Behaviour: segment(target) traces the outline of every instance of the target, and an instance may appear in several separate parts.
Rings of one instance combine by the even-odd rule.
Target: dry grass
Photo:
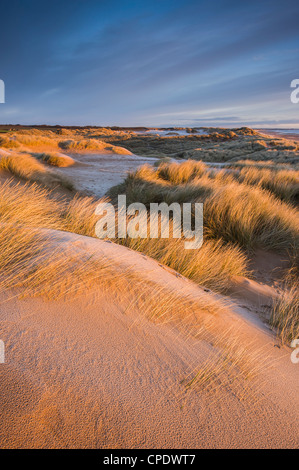
[[[200,250],[185,250],[184,245],[185,239],[139,238],[132,238],[128,237],[124,239],[118,237],[113,241],[145,254],[168,266],[184,276],[200,284],[219,292],[223,292],[227,290],[230,284],[230,279],[232,275],[245,276],[249,274],[247,266],[247,259],[245,255],[238,247],[231,245],[225,245],[219,241],[210,240],[206,240]],[[95,214],[95,209],[99,201],[96,201],[92,198],[86,198],[74,197],[67,206],[64,213],[64,222],[67,230],[80,234],[95,237],[95,225],[98,218]],[[103,203],[107,199],[102,199]]]
[[[219,301],[209,294],[193,299],[188,297],[185,292],[180,293],[163,286],[158,286],[154,280],[150,282],[137,277],[132,273],[118,268],[117,264],[112,265],[103,258],[92,256],[87,252],[74,252],[65,245],[63,249],[55,240],[55,232],[47,232],[39,227],[50,227],[61,228],[66,223],[70,223],[70,219],[65,219],[66,206],[60,207],[61,203],[50,200],[48,191],[42,190],[36,186],[7,184],[0,186],[0,208],[1,224],[0,241],[2,248],[0,256],[0,289],[8,288],[18,296],[24,297],[42,295],[50,299],[77,295],[95,287],[116,302],[121,302],[124,309],[136,312],[136,322],[142,322],[146,317],[154,321],[176,325],[187,335],[195,335],[197,339],[202,338],[213,340],[214,336],[215,316],[221,315],[226,307]],[[91,201],[86,199],[85,205],[79,200],[75,200],[74,206],[80,207],[83,214]]]
[[[122,244],[130,248],[143,253],[153,258],[175,270],[184,276],[200,284],[219,292],[223,292],[227,290],[230,284],[230,278],[235,275],[240,276],[245,276],[249,275],[246,256],[238,247],[231,245],[225,245],[219,241],[210,240],[206,240],[200,250],[184,250],[184,239],[165,239],[139,238],[135,239],[128,237],[125,239],[114,239],[116,243]],[[65,230],[87,236],[95,237],[95,225],[98,218],[95,214],[95,209],[99,201],[86,197],[74,197],[62,210],[60,205],[62,226]],[[103,203],[107,199],[102,199]]]
[[[95,237],[95,226],[98,219],[98,216],[95,215],[95,211],[97,204],[101,201],[97,201],[91,197],[82,197],[76,196],[65,206],[62,217],[67,230],[71,232],[92,237]],[[105,202],[107,200],[102,198],[101,202]]]
[[[0,147],[2,148],[15,150],[15,149],[20,147],[21,146],[19,142],[16,139],[16,138],[4,135],[6,136],[0,136]]]
[[[91,139],[84,139],[79,141],[71,140],[73,139],[69,139],[67,140],[63,140],[59,142],[59,146],[63,149],[72,151],[85,150],[101,150],[105,147],[99,141]]]
[[[73,252],[61,247],[55,241],[55,232],[47,232],[41,228],[55,228],[90,234],[94,227],[94,209],[96,202],[90,198],[76,198],[70,203],[55,200],[47,190],[34,185],[22,185],[8,182],[0,186],[0,210],[1,224],[0,241],[2,248],[0,256],[0,288],[9,289],[21,296],[30,296],[43,295],[50,299],[75,295],[95,287],[122,304],[124,308],[136,312],[141,322],[145,315],[155,321],[178,324],[193,334],[198,339],[213,341],[213,355],[207,359],[189,382],[188,387],[196,384],[209,390],[219,386],[227,388],[234,394],[240,394],[240,400],[246,396],[248,387],[244,388],[248,380],[254,377],[260,362],[256,360],[249,363],[247,345],[245,355],[243,346],[235,342],[232,334],[219,336],[217,316],[223,313],[224,305],[208,294],[195,300],[188,298],[185,293],[174,292],[164,286],[157,289],[155,282],[146,282],[119,268],[116,264],[112,266],[103,258],[92,256],[87,252]],[[218,282],[224,286],[232,270],[239,269],[239,261],[246,270],[246,262],[240,251],[233,247],[223,247],[220,242],[208,242],[200,255],[193,260],[179,244],[164,248],[162,252],[163,262],[170,265],[174,262],[176,269],[185,269],[185,275],[209,283],[215,287]],[[148,246],[152,256],[161,249],[160,240],[157,245]],[[240,393],[240,383],[244,390]],[[148,240],[144,240],[147,247]],[[215,341],[216,334],[219,339]]]
[[[260,187],[269,191],[282,200],[298,202],[299,200],[299,171],[286,169],[277,169],[249,167],[244,167],[239,172],[237,176],[238,180],[243,183]]]
[[[80,291],[84,288],[92,285],[101,278],[114,279],[115,275],[111,275],[109,265],[103,260],[96,261],[87,253],[67,252],[65,248],[61,250],[55,239],[55,232],[49,232],[45,229],[52,229],[65,230],[69,229],[68,208],[67,202],[55,200],[50,192],[35,185],[24,184],[26,185],[15,184],[12,180],[0,185],[0,217],[1,223],[0,242],[2,247],[0,257],[0,288],[20,288],[23,295],[32,295],[43,294],[50,298],[55,298]]]
[[[12,180],[8,180],[0,185],[0,218],[8,217],[18,223],[22,223],[29,227],[49,228],[68,231],[74,233],[90,236],[95,236],[95,225],[98,218],[94,213],[96,206],[99,202],[89,197],[81,197],[77,195],[69,201],[59,198],[55,198],[55,194],[47,189],[34,184],[27,183],[23,185]]]
[[[0,185],[0,209],[1,227],[0,240],[2,248],[0,257],[1,287],[22,287],[29,296],[38,293],[46,293],[56,298],[58,291],[63,295],[78,288],[82,284],[96,277],[100,273],[108,270],[104,263],[94,262],[88,253],[84,256],[63,252],[55,244],[55,232],[47,234],[44,228],[61,229],[67,229],[67,204],[53,199],[48,191],[35,185],[19,185],[11,181]]]
[[[103,278],[106,282],[115,278],[115,274],[111,275],[111,266],[104,260],[94,260],[89,253],[72,253],[65,250],[61,250],[55,242],[55,232],[47,232],[38,228],[29,227],[23,224],[16,224],[13,219],[1,218],[2,223],[0,241],[3,247],[0,257],[0,289],[17,289],[17,295],[26,296],[44,295],[50,300],[77,294],[101,282]]]
[[[95,139],[87,139],[75,140],[70,139],[64,140],[59,142],[59,147],[65,150],[71,151],[72,152],[89,151],[93,152],[96,151],[100,153],[104,153],[111,152],[117,154],[132,154],[124,148],[108,144],[105,142]]]
[[[232,245],[225,245],[220,241],[206,240],[199,250],[186,250],[184,247],[184,239],[140,238],[134,239],[128,237],[125,239],[116,239],[115,241],[137,251],[141,252],[157,260],[163,264],[173,269],[182,275],[196,282],[217,292],[225,292],[230,286],[230,280],[232,276],[247,276],[249,274],[246,255],[238,248]]]
[[[83,233],[91,231],[94,226],[94,221],[87,223],[83,216],[89,211],[93,215],[95,201],[89,198],[75,198],[70,206],[66,201],[55,201],[47,189],[42,189],[35,185],[25,185],[15,184],[11,181],[0,185],[0,209],[1,227],[0,240],[2,248],[0,256],[1,288],[21,288],[26,295],[44,294],[52,298],[76,291],[82,287],[90,287],[100,284],[102,288],[111,286],[117,290],[120,299],[126,298],[131,302],[132,298],[139,299],[135,301],[136,306],[140,302],[140,309],[153,315],[153,305],[156,305],[155,318],[171,320],[180,312],[181,317],[187,314],[191,301],[187,299],[181,303],[182,296],[163,288],[155,295],[155,288],[144,281],[132,278],[132,273],[125,273],[116,265],[112,266],[100,256],[91,256],[88,252],[68,250],[66,245],[61,249],[54,232],[44,229],[73,230]],[[207,299],[192,303],[192,312],[205,310],[214,313],[223,309],[221,302]],[[80,225],[80,220],[85,225]]]
[[[38,183],[51,188],[59,185],[71,190],[73,189],[73,184],[67,177],[47,168],[33,157],[24,153],[13,153],[9,155],[1,157],[0,162],[0,168],[7,171],[16,176],[23,179]]]
[[[15,142],[17,147],[27,147],[32,148],[43,147],[41,148],[55,147],[56,145],[56,141],[45,135],[40,135],[42,134],[35,135],[31,133],[29,134],[23,133],[25,134],[20,134],[18,131],[18,133],[10,135],[9,137],[7,136],[10,146],[12,141]]]
[[[267,164],[260,162],[245,162],[236,164],[232,164],[223,169],[213,169],[201,162],[189,160],[182,163],[165,163],[161,162],[157,170],[150,175],[148,175],[149,179],[161,178],[167,181],[174,185],[179,185],[185,183],[192,183],[192,181],[199,177],[205,176],[214,180],[220,184],[225,184],[235,181],[259,187],[268,190],[281,200],[295,202],[299,200],[299,171],[291,168],[293,166],[283,165],[277,165],[272,162]],[[136,177],[142,177],[142,170],[136,173]],[[229,169],[236,169],[233,172]]]
[[[229,285],[229,280],[232,275],[248,275],[246,256],[237,248],[229,245],[225,246],[220,242],[206,241],[201,249],[195,252],[183,249],[184,239],[134,239],[128,238],[115,241],[138,251],[143,252],[198,283],[219,291],[225,291]],[[0,218],[9,217],[19,224],[25,224],[26,226],[58,229],[95,237],[95,225],[98,218],[94,212],[98,202],[91,198],[75,197],[70,202],[54,200],[46,189],[41,189],[34,185],[14,185],[11,181],[0,186]]]
[[[255,343],[243,345],[241,343],[241,337],[237,331],[233,331],[229,328],[222,332],[211,346],[210,351],[200,365],[193,371],[189,375],[182,383],[188,388],[196,388],[209,392],[216,400],[219,393],[223,396],[223,391],[232,392],[241,401],[255,398],[256,392],[256,379],[259,378],[258,387],[261,385],[260,378],[263,372],[266,368],[267,358],[264,351],[256,347]]]
[[[172,184],[176,185],[191,182],[195,178],[201,176],[207,172],[207,167],[204,163],[200,162],[195,162],[190,160],[182,163],[164,163],[160,164],[155,173],[157,178],[164,179]]]
[[[275,299],[272,307],[270,321],[271,325],[277,328],[278,335],[282,342],[283,343],[290,343],[294,339],[299,338],[299,292],[298,281],[295,279],[292,286],[285,289],[276,300]]]
[[[299,237],[299,216],[297,211],[287,204],[277,200],[274,196],[259,188],[235,183],[231,183],[222,187],[214,188],[213,193],[204,200],[204,224],[208,236],[212,237],[221,238],[227,242],[237,243],[241,246],[248,248],[252,248],[261,246],[267,249],[276,249],[281,251],[290,250],[298,251]]]
[[[167,175],[176,182],[180,180],[178,164],[162,164],[163,179],[159,175],[160,167],[156,170],[147,166],[142,167],[128,177],[125,183],[111,192],[112,196],[117,192],[125,191],[129,202],[138,201],[148,205],[152,202],[165,202],[169,204],[173,202],[204,202],[204,229],[207,237],[221,239],[229,243],[236,243],[245,248],[254,248],[258,246],[280,250],[298,250],[299,234],[299,218],[298,211],[287,203],[280,201],[269,192],[257,186],[253,186],[235,181],[234,175],[226,174],[224,170],[213,174],[210,170],[199,177],[192,172],[192,162],[187,162],[189,166],[183,167],[182,174],[183,181],[189,178],[188,183],[178,184],[165,179]],[[205,171],[202,166],[199,171]]]
[[[247,160],[249,159],[245,160],[239,160],[239,161],[227,164],[227,168],[239,169],[244,168],[270,169],[271,170],[296,170],[298,169],[298,165],[294,164],[282,163],[278,163],[270,160],[264,161]]]
[[[47,189],[39,187],[35,184],[31,184],[27,183],[23,185],[12,180],[8,180],[0,185],[0,216],[1,220],[6,220],[7,218],[17,224],[23,224],[27,226],[39,228],[56,228],[65,229],[65,224],[62,220],[62,213],[65,209],[61,202],[55,200]]]
[[[106,259],[98,255],[92,255],[87,251],[74,252],[66,247],[61,248],[55,241],[55,232],[49,232],[24,225],[16,225],[15,221],[7,217],[1,219],[3,223],[0,239],[3,249],[0,256],[0,288],[18,289],[21,296],[30,296],[43,295],[50,299],[55,299],[77,294],[96,287],[122,303],[126,309],[137,309],[141,315],[140,319],[147,317],[153,320],[165,323],[181,321],[188,318],[192,312],[192,325],[197,330],[194,318],[201,322],[202,315],[209,314],[213,315],[222,313],[225,307],[222,302],[209,297],[190,299],[183,293],[174,292],[166,287],[157,288],[155,282],[147,282],[133,274],[118,267],[117,263],[112,264]]]
[[[122,147],[114,145],[98,139],[98,135],[94,135],[94,133],[87,129],[75,130],[60,130],[60,132],[54,132],[50,130],[33,129],[20,130],[14,133],[10,132],[0,137],[0,147],[14,150],[15,149],[26,151],[30,151],[45,150],[47,154],[49,149],[54,151],[60,148],[65,150],[69,150],[73,152],[91,152],[123,154],[132,154],[128,150]],[[69,138],[66,140],[61,140],[61,135],[65,135]],[[103,137],[110,135],[111,130],[109,134],[102,133]],[[85,138],[85,136],[90,136],[93,138]]]
[[[61,153],[51,152],[50,153],[46,153],[34,154],[32,155],[39,160],[52,166],[61,167],[67,167],[71,166],[75,164],[75,160],[72,158],[68,156]]]

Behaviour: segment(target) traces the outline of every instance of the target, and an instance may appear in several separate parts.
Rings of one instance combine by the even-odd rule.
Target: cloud
[[[260,2],[256,0],[244,3],[231,0],[199,1],[168,0],[147,2],[125,1],[45,1],[41,3],[34,0],[23,1],[11,0],[6,9],[6,19],[0,32],[2,48],[1,72],[7,86],[8,106],[20,107],[19,121],[29,119],[28,112],[39,122],[57,122],[83,124],[96,123],[127,124],[148,122],[158,115],[161,122],[171,115],[176,119],[187,109],[191,114],[198,109],[207,114],[207,110],[241,107],[240,118],[268,116],[273,113],[273,119],[284,119],[283,110],[288,99],[290,81],[295,77],[299,57],[297,20],[299,12],[298,3],[290,1],[287,8],[281,8],[281,2],[275,0]],[[295,108],[289,108],[290,120],[295,114]],[[218,117],[228,123],[229,119]]]

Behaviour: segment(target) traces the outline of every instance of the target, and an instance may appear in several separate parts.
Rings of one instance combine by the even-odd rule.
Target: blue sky
[[[0,104],[0,123],[87,125],[207,126],[299,127],[299,104],[290,103],[291,81],[299,77],[299,1],[241,1],[211,0],[207,1],[173,0],[146,1],[66,0],[12,0],[2,7],[0,34],[0,79],[4,80],[6,88],[6,104]]]

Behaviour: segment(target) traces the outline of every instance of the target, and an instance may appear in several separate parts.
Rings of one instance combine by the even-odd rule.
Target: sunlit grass
[[[71,166],[75,163],[74,159],[68,156],[61,153],[53,152],[50,152],[46,153],[34,154],[33,156],[42,161],[52,166],[61,167],[67,167]]]
[[[277,329],[279,337],[283,343],[290,343],[294,339],[299,338],[299,290],[298,279],[294,279],[292,285],[287,287],[274,301],[271,311],[270,323]]]
[[[198,168],[198,162],[189,162],[182,164],[182,177],[178,177],[180,165],[176,164],[163,164],[156,170],[148,166],[143,166],[128,177],[123,185],[111,191],[111,196],[115,197],[116,193],[126,192],[129,203],[136,201],[142,202],[148,206],[152,202],[166,202],[170,204],[174,202],[204,202],[204,228],[206,237],[211,238],[221,239],[228,243],[237,244],[246,249],[250,249],[260,246],[267,249],[288,250],[297,250],[299,241],[299,215],[297,210],[290,205],[277,199],[273,194],[257,185],[250,185],[236,181],[234,175],[228,174],[224,170],[213,174],[202,165]],[[196,176],[197,167],[200,174],[203,172],[202,176]],[[164,178],[160,177],[161,170]],[[177,182],[184,181],[183,185]]]
[[[69,189],[73,189],[73,184],[67,177],[51,170],[31,156],[24,153],[10,153],[12,154],[0,157],[0,169],[7,171],[20,178],[34,182],[36,182],[48,187],[53,187],[60,185]]]

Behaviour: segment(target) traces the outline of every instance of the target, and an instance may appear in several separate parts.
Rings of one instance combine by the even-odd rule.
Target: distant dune
[[[75,298],[48,301],[36,298],[19,301],[9,292],[3,294],[1,311],[2,337],[7,345],[8,364],[1,366],[1,419],[0,434],[2,447],[67,448],[88,447],[119,448],[266,447],[296,447],[298,443],[295,429],[298,421],[297,392],[298,383],[296,369],[284,352],[274,347],[273,340],[261,322],[257,322],[237,305],[225,308],[219,314],[200,311],[191,318],[189,326],[197,330],[201,323],[204,329],[200,334],[188,335],[182,330],[180,317],[163,318],[165,307],[159,303],[159,293],[162,288],[166,300],[167,292],[176,293],[178,302],[181,295],[195,302],[211,296],[188,281],[177,277],[153,261],[122,247],[85,237],[55,233],[53,237],[62,250],[95,253],[97,257],[118,265],[123,274],[128,272],[138,280],[150,282],[153,295],[153,306],[161,311],[153,324],[150,320],[151,309],[149,303],[147,312],[128,301],[128,296],[92,288]],[[213,358],[226,353],[231,337],[234,341],[238,334],[237,355],[245,348],[247,355],[254,354],[249,350],[260,351],[251,358],[251,366],[259,370],[258,377],[248,380],[248,391],[240,402],[240,386],[243,392],[242,377],[229,384],[224,375],[234,373],[226,363],[222,363],[222,377],[206,379],[188,386],[208,357],[210,373],[218,370]],[[208,337],[221,332],[227,335],[222,350],[216,343],[214,347],[206,342]],[[245,368],[250,362],[241,356],[237,358]]]

